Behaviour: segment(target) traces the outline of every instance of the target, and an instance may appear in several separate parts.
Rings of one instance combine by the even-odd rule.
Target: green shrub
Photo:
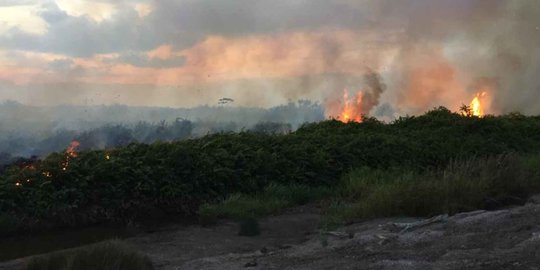
[[[540,118],[513,114],[504,116],[466,117],[439,107],[421,116],[401,118],[387,125],[374,119],[365,119],[364,123],[343,123],[336,121],[327,121],[306,125],[294,132],[282,136],[248,132],[209,135],[201,138],[170,143],[134,144],[107,151],[86,151],[69,160],[69,166],[63,171],[67,156],[62,153],[54,153],[30,166],[13,166],[0,176],[0,213],[12,213],[17,217],[34,217],[37,225],[44,223],[60,226],[76,226],[80,225],[175,216],[195,216],[201,205],[218,203],[234,194],[246,194],[253,195],[263,193],[271,182],[289,186],[284,190],[275,190],[271,192],[290,192],[291,197],[261,204],[263,214],[289,203],[302,203],[312,199],[302,188],[332,187],[337,185],[343,174],[354,168],[366,168],[383,171],[396,167],[410,169],[411,173],[421,173],[445,166],[453,160],[463,160],[473,156],[481,158],[512,152],[524,155],[540,151]],[[394,189],[408,188],[406,183],[400,188],[396,182],[369,196],[380,197],[390,196]],[[237,208],[245,208],[239,199]],[[424,212],[421,204],[417,212]],[[159,217],[153,217],[152,213],[160,213]],[[446,207],[459,208],[458,204]]]
[[[200,224],[205,226],[215,224],[219,218],[231,218],[236,220],[240,220],[247,216],[260,217],[277,213],[288,207],[305,204],[305,203],[326,197],[333,193],[332,189],[328,187],[311,187],[297,184],[287,185],[271,183],[263,192],[251,195],[238,193],[230,196],[222,202],[202,205],[199,211],[199,218]]]
[[[23,270],[93,270],[97,269],[104,270],[150,270],[154,269],[150,260],[145,256],[136,251],[131,247],[120,241],[109,241],[74,250],[75,251],[58,252],[48,255],[36,257],[30,260]]]
[[[262,216],[275,213],[278,211],[292,205],[287,201],[277,197],[271,197],[253,196],[241,194],[234,194],[219,204],[205,205],[202,206],[199,214],[202,219],[211,221],[221,218],[231,218],[238,220],[248,215],[255,216]]]

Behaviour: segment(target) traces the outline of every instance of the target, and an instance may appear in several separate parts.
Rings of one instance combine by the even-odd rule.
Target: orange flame
[[[66,151],[66,155],[68,155],[70,157],[74,158],[78,156],[77,149],[80,145],[80,142],[79,142],[75,140],[73,141],[72,141],[70,145]]]
[[[70,145],[67,149],[65,153],[65,160],[62,164],[62,170],[65,171],[66,171],[69,166],[70,162],[70,159],[78,157],[77,149],[80,145],[80,142],[73,140]]]
[[[340,121],[345,123],[353,121],[354,122],[362,122],[362,104],[363,96],[361,91],[357,92],[355,99],[350,99],[349,94],[346,88],[343,95],[343,107],[339,117]]]
[[[472,115],[474,116],[481,117],[485,115],[484,110],[482,103],[482,98],[486,96],[488,94],[485,92],[480,92],[482,93],[478,93],[471,102],[470,106]]]

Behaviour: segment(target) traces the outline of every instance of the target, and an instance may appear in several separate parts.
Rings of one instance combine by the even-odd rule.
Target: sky
[[[0,100],[13,100],[32,105],[85,104],[123,104],[143,106],[189,107],[206,104],[213,105],[222,97],[233,98],[237,105],[266,107],[300,99],[319,101],[331,110],[339,103],[345,89],[372,97],[364,111],[387,116],[419,113],[436,106],[443,105],[455,109],[469,102],[478,92],[488,92],[485,102],[489,113],[503,113],[515,111],[531,114],[540,112],[540,44],[540,8],[536,0],[199,0],[0,0]],[[381,89],[374,91],[369,74],[375,74]]]

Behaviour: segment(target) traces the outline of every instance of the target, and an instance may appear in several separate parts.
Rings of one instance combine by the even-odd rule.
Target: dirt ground
[[[536,269],[540,270],[540,204],[532,203],[524,206],[494,211],[478,211],[463,213],[450,217],[441,216],[431,222],[419,219],[405,218],[378,219],[350,225],[324,235],[317,230],[320,215],[314,207],[297,208],[281,215],[261,220],[261,235],[257,237],[243,237],[237,235],[238,225],[232,222],[224,222],[216,226],[205,228],[194,226],[172,226],[159,231],[127,239],[131,243],[150,256],[158,270],[178,269],[342,269]],[[23,259],[0,264],[0,269],[18,269],[24,263]]]

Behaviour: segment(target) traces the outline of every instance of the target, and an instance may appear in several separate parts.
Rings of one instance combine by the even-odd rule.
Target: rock
[[[328,232],[324,232],[324,234],[335,237],[344,239],[345,238],[351,238],[350,235],[350,233],[340,232],[330,231]]]
[[[381,240],[377,243],[382,246],[383,245],[385,245],[397,239],[397,236],[395,235],[386,235],[376,234],[375,237]]]
[[[256,261],[252,261],[247,263],[243,266],[246,268],[256,267],[258,265]]]
[[[399,233],[401,234],[404,233],[420,228],[436,223],[446,223],[449,217],[446,213],[445,215],[441,215],[437,216],[427,219],[415,222],[409,223],[390,223],[388,227],[393,227],[401,229]]]

